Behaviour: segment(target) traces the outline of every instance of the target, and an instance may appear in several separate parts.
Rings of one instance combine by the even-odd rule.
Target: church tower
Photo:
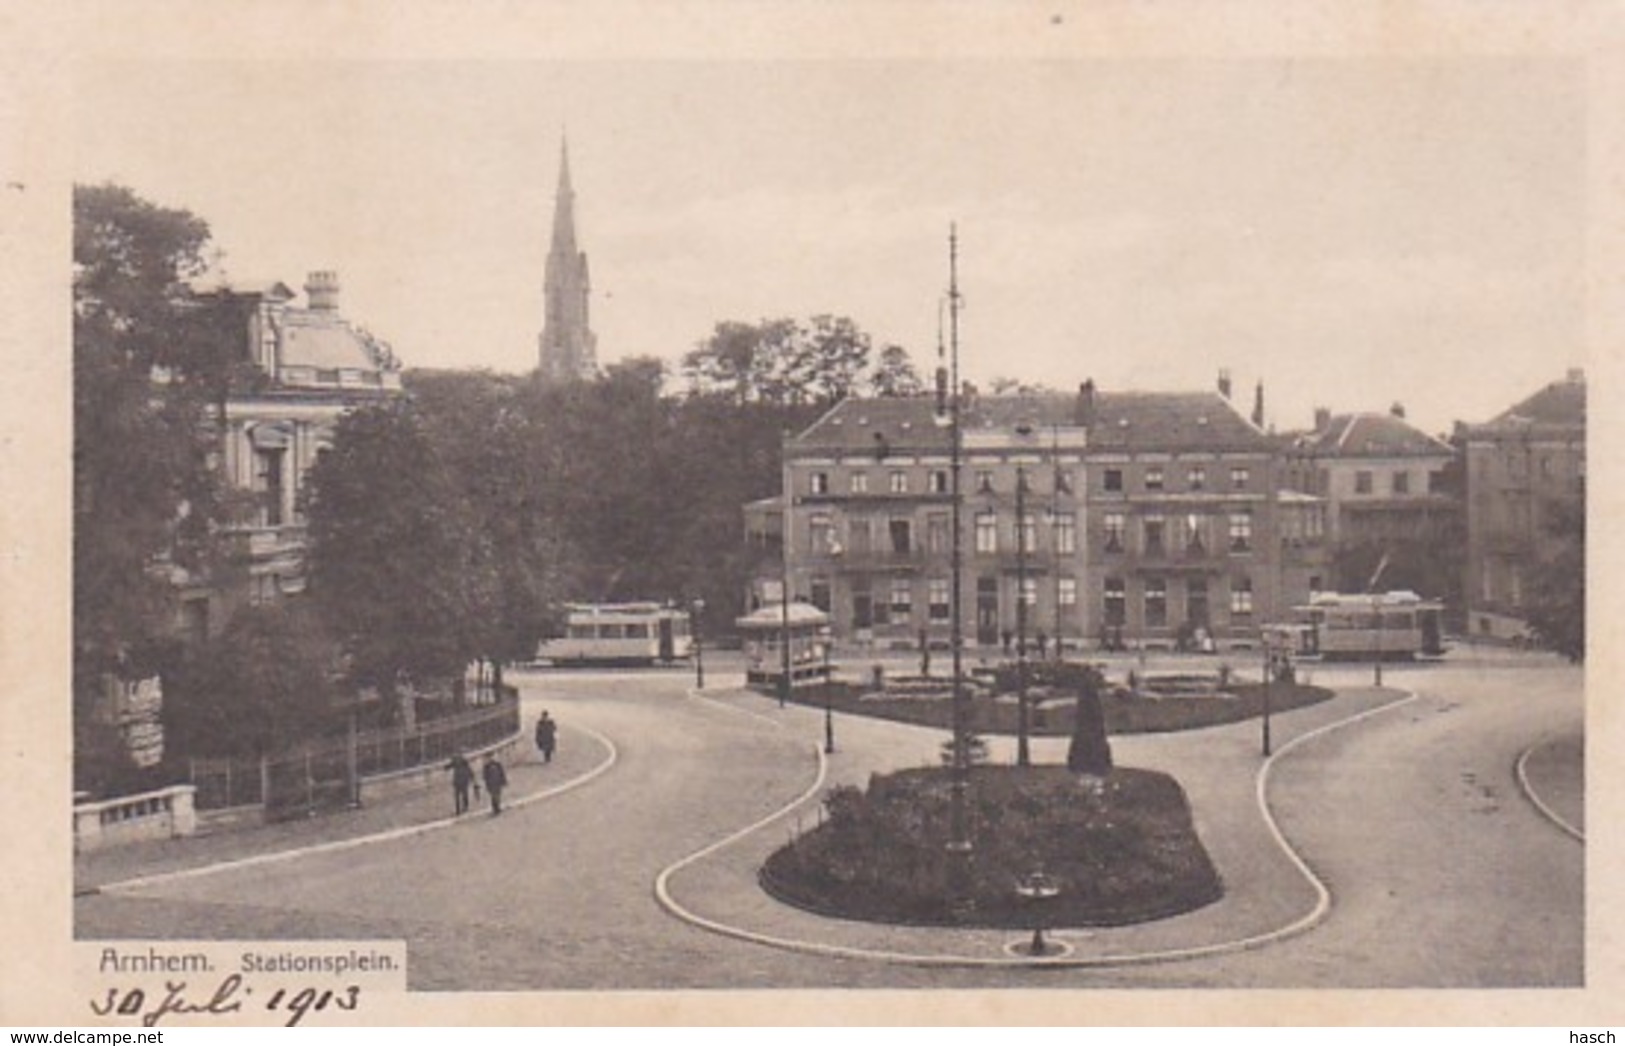
[[[560,169],[550,249],[545,270],[545,321],[539,340],[539,375],[545,382],[559,382],[589,378],[596,373],[596,339],[589,327],[589,304],[590,286],[587,255],[577,247],[574,217],[574,193],[570,186],[567,139],[561,143]]]

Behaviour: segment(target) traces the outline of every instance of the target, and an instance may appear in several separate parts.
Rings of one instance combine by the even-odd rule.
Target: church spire
[[[565,381],[591,377],[596,371],[596,339],[589,327],[590,280],[586,253],[577,247],[574,211],[574,193],[570,178],[567,138],[562,137],[551,246],[546,260],[544,327],[539,339],[539,373],[544,381]]]

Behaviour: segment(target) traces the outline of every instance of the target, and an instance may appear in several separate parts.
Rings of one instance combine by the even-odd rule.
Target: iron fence
[[[260,758],[198,758],[190,761],[190,782],[196,786],[196,807],[200,810],[216,810],[248,805],[263,805],[269,818],[276,819],[347,804],[356,799],[367,778],[438,764],[455,754],[490,746],[516,734],[519,729],[518,698],[507,693],[498,700],[418,724],[413,730],[396,727],[356,731],[353,735],[310,742],[294,750]]]

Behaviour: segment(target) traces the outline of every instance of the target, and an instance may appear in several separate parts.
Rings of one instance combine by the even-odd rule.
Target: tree
[[[189,212],[156,206],[119,186],[75,187],[73,195],[74,415],[74,695],[80,720],[97,705],[108,677],[141,678],[158,670],[174,618],[174,591],[164,566],[201,568],[213,553],[212,538],[219,505],[206,404],[216,398],[226,370],[214,332],[219,313],[198,310],[184,283],[203,270],[202,251],[209,238],[208,225]]]
[[[903,397],[921,394],[924,390],[924,384],[907,351],[899,345],[887,345],[879,353],[869,379],[869,387],[872,394],[879,397]]]
[[[1531,630],[1542,644],[1576,662],[1584,661],[1586,649],[1586,554],[1585,494],[1583,485],[1577,498],[1548,506],[1546,529],[1551,541],[1538,566],[1531,587],[1527,618]]]
[[[191,655],[167,686],[162,713],[167,737],[184,752],[213,755],[261,756],[285,750],[303,740],[320,735],[334,718],[336,649],[307,603],[290,601],[240,609],[219,635]]]
[[[490,555],[477,546],[481,538],[467,507],[411,403],[389,403],[356,411],[339,419],[332,446],[309,472],[309,586],[347,657],[353,683],[376,687],[403,724],[413,723],[414,705],[398,686],[404,682],[432,685],[450,680],[460,684],[465,667],[479,649],[479,610],[490,582]]]

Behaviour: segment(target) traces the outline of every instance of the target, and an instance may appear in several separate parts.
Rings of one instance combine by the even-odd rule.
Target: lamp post
[[[701,638],[701,619],[705,606],[705,600],[697,598],[693,601],[692,609],[691,634],[695,667],[695,685],[697,690],[703,690],[705,686],[702,643]]]
[[[1270,721],[1274,663],[1273,648],[1269,635],[1266,631],[1264,650],[1261,729],[1262,733],[1262,755],[1267,758],[1271,755],[1271,744]]]
[[[791,538],[789,505],[790,499],[788,460],[788,442],[786,441],[785,456],[785,483],[786,511],[784,519],[784,532],[781,544],[781,569],[780,584],[781,606],[781,632],[780,637],[781,671],[778,690],[778,705],[782,709],[789,703],[791,662],[789,646],[790,638],[790,616],[789,609],[790,591],[789,546]]]
[[[832,637],[826,637],[823,644],[824,725],[825,731],[824,752],[832,755],[835,751],[832,704],[831,653]]]
[[[1018,715],[1017,765],[1023,767],[1030,766],[1029,725],[1029,713],[1027,695],[1026,637],[1027,627],[1027,561],[1026,474],[1023,466],[1018,465],[1016,475],[1017,585],[1016,612],[1017,634],[1017,681]]]

